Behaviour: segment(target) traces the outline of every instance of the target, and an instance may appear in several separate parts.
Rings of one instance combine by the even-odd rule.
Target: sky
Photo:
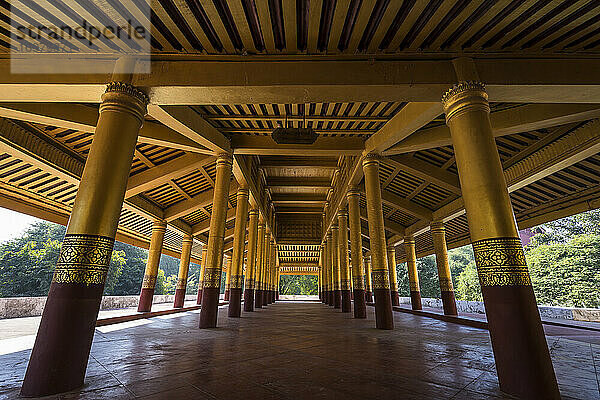
[[[0,208],[0,243],[18,236],[27,229],[30,224],[41,221],[40,219],[4,208]]]

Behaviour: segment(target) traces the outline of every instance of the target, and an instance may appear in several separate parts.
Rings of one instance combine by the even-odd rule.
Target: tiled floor
[[[150,399],[398,399],[501,399],[487,331],[462,326],[398,312],[394,314],[396,329],[392,331],[374,330],[373,310],[370,306],[368,320],[356,320],[319,303],[294,303],[282,302],[252,313],[245,313],[241,319],[228,319],[224,307],[219,311],[219,329],[198,330],[198,311],[158,317],[133,324],[108,326],[97,330],[91,354],[85,387],[79,392],[62,395],[63,399],[115,399],[139,397]],[[600,345],[558,336],[548,337],[554,364],[564,398],[599,399]],[[30,350],[0,355],[0,398],[16,398]]]

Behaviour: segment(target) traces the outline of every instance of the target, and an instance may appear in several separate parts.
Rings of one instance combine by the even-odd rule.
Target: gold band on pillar
[[[352,188],[347,195],[349,214],[350,236],[352,267],[352,282],[354,290],[365,290],[364,277],[365,273],[364,272],[362,250],[360,216],[359,203],[360,193],[357,188]]]
[[[99,117],[71,213],[59,257],[20,394],[25,397],[38,397],[69,391],[82,386],[105,282],[139,131],[143,122],[149,100],[147,95],[139,89],[125,82],[112,82],[107,85],[99,110]]]
[[[522,398],[560,399],[560,395],[523,252],[501,162],[490,122],[490,108],[484,84],[477,82],[460,82],[445,93],[442,99],[447,124],[450,131],[472,243],[484,301],[500,387],[505,393]]]
[[[232,164],[233,162],[231,153],[221,153],[217,156],[216,169],[216,174],[208,242],[207,260],[204,273],[203,292],[202,306],[200,314],[199,328],[209,328],[216,327],[217,323],[217,319],[223,257],[224,237],[229,190],[232,172]]]
[[[416,261],[416,245],[414,236],[406,236],[404,240],[406,259],[408,273],[412,310],[421,310],[422,306],[418,273]]]
[[[245,280],[245,289],[255,289],[255,283],[254,278],[257,253],[258,222],[258,209],[253,209],[249,211],[248,243],[247,258]]]
[[[445,236],[445,229],[442,221],[434,221],[430,224],[431,228],[432,239],[436,256],[436,263],[444,312],[445,315],[457,315],[457,311],[451,272],[449,264],[447,246]]]
[[[389,275],[390,283],[390,287],[392,302],[392,306],[399,306],[398,283],[397,279],[396,264],[396,255],[395,246],[391,245],[387,247],[387,255]]]
[[[340,274],[341,306],[343,312],[351,312],[351,292],[352,288],[348,257],[348,214],[346,210],[341,210],[338,214],[338,224],[339,228],[338,241],[338,258]]]
[[[176,287],[174,303],[174,308],[178,308],[183,307],[185,299],[185,295],[187,287],[187,283],[188,277],[191,252],[193,244],[193,240],[192,236],[188,234],[184,234],[182,242],[182,248],[181,252],[179,269],[178,274],[178,279]]]
[[[149,312],[151,309],[152,303],[157,277],[162,250],[163,242],[166,230],[166,222],[161,220],[153,222],[151,239],[147,263],[143,279],[141,292],[138,307],[138,312]]]
[[[376,326],[380,329],[393,329],[393,319],[390,292],[390,286],[386,250],[386,243],[382,205],[380,181],[379,178],[379,162],[380,158],[377,154],[369,153],[363,159],[363,167],[367,207],[367,211],[372,263],[372,279],[375,296]]]
[[[243,285],[243,266],[244,250],[246,235],[246,229],[248,217],[248,204],[249,190],[245,187],[239,187],[236,198],[236,216],[234,232],[234,239],[232,257],[232,270],[230,280],[230,289],[241,289]]]

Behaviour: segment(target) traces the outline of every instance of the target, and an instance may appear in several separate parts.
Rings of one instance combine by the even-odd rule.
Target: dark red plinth
[[[244,294],[244,311],[247,312],[253,312],[254,310],[254,289],[245,289]]]
[[[411,305],[413,310],[422,310],[421,297],[420,291],[411,291],[410,293],[411,301]]]
[[[376,327],[379,329],[393,329],[394,326],[391,301],[391,297],[389,289],[375,289],[374,292],[375,301],[375,305]]]
[[[174,304],[174,308],[182,308],[184,304],[185,300],[185,289],[176,289],[175,294]]]
[[[354,296],[353,291],[350,291],[350,296],[351,300],[354,300]]]
[[[262,293],[262,304],[263,306],[267,306],[268,304],[268,292],[267,290],[263,290]]]
[[[334,302],[335,295],[334,290],[331,290],[329,293],[328,305],[330,306],[334,306]]]
[[[279,299],[279,293],[277,290],[276,295],[276,296],[275,300],[278,301]]]
[[[353,290],[354,304],[354,318],[366,318],[366,301],[365,294],[364,290],[358,290]]]
[[[533,291],[532,286],[485,286],[481,288],[484,300],[500,388],[504,392],[522,399],[561,399],[555,376]]]
[[[242,288],[232,288],[229,292],[229,299],[228,316],[230,317],[239,318],[241,315],[241,310]]]
[[[207,288],[203,289],[202,300],[202,305],[200,315],[200,319],[199,328],[215,328],[217,324],[218,305],[219,301],[220,289],[218,288]]]
[[[262,308],[262,290],[258,289],[256,290],[255,291],[255,308]]]
[[[391,296],[392,306],[399,306],[400,304],[399,299],[399,295],[398,291],[391,291]]]
[[[365,296],[366,302],[370,302],[369,303],[373,302],[373,296],[372,292],[368,291],[366,293],[365,291]]]
[[[441,297],[443,305],[444,313],[446,315],[450,315],[454,316],[458,315],[457,310],[456,304],[455,295],[454,291],[441,291]]]
[[[337,288],[334,292],[334,308],[339,309],[341,309],[341,290],[337,290]]]
[[[343,313],[350,313],[351,311],[351,303],[352,305],[351,296],[351,291],[349,290],[342,290],[340,291],[341,295],[341,309]]]
[[[197,300],[197,304],[200,305],[202,304],[202,300],[203,290],[201,287],[198,291]]]
[[[154,288],[142,288],[139,300],[138,308],[137,312],[150,312],[151,310],[152,302],[153,300]]]
[[[275,302],[274,290],[273,292],[272,289],[269,293],[269,297],[270,301],[271,304]]]
[[[65,284],[52,283],[50,288],[33,350],[31,354],[21,391],[21,395],[25,397],[39,397],[69,391],[83,386],[88,359],[103,291],[103,285]]]
[[[229,290],[225,290],[224,295],[224,301],[229,301],[230,299],[230,292]]]

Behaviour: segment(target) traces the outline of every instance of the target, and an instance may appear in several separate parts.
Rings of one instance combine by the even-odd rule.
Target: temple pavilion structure
[[[199,329],[216,327],[222,270],[227,269],[228,316],[235,319],[276,300],[280,274],[318,274],[320,300],[357,318],[365,318],[367,303],[375,303],[373,328],[393,330],[392,306],[398,304],[397,263],[407,262],[413,310],[422,308],[416,258],[435,253],[445,314],[457,315],[447,250],[472,243],[483,295],[500,388],[519,398],[560,398],[518,231],[600,206],[600,36],[599,3],[586,1],[314,0],[154,0],[146,22],[152,28],[146,60],[131,56],[118,39],[105,39],[94,49],[69,56],[72,61],[82,57],[111,72],[71,68],[60,71],[47,70],[53,59],[65,58],[48,51],[26,74],[10,69],[16,56],[10,38],[18,33],[7,4],[0,5],[0,143],[0,206],[68,226],[21,393],[31,397],[63,392],[82,386],[114,240],[150,249],[138,310],[150,311],[161,253],[181,258],[176,305],[182,307],[190,261],[201,264]],[[108,19],[140,18],[140,0],[95,2],[76,8],[60,0],[47,7],[23,0],[11,11],[13,19],[35,25],[69,23],[78,15],[101,26]],[[145,73],[128,72],[139,63],[149,68]],[[43,31],[41,38],[51,43],[53,38]],[[83,46],[72,37],[71,46]]]

